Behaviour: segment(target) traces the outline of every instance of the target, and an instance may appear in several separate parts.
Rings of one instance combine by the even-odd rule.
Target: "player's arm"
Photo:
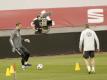
[[[35,30],[35,26],[34,21],[38,18],[34,18],[32,22],[31,21],[31,26],[33,30]]]
[[[82,45],[84,40],[83,33],[83,31],[80,36],[79,47],[80,52],[82,52]]]
[[[33,21],[32,20],[31,25],[32,29],[35,30],[35,26]]]
[[[51,23],[48,23],[52,26],[56,25],[55,24],[55,21],[54,21],[48,16],[45,18]]]
[[[95,32],[94,33],[94,38],[97,45],[97,51],[100,51],[100,47],[99,40]]]
[[[15,52],[15,48],[16,50],[14,43],[14,41],[13,41],[15,37],[15,32],[14,32],[10,35],[10,39],[9,40],[12,47],[12,52]]]

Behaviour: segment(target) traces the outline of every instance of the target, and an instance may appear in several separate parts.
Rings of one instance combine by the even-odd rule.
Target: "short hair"
[[[41,15],[37,15],[37,18],[41,17],[39,16]]]
[[[16,26],[18,26],[22,23],[18,22],[17,21]]]
[[[88,28],[89,28],[89,24],[85,24],[85,27]]]
[[[46,10],[42,10],[41,13],[42,14],[46,13]]]

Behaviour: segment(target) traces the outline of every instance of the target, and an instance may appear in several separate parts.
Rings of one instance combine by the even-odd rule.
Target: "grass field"
[[[65,55],[49,56],[35,57],[31,57],[29,61],[32,65],[32,66],[28,68],[24,71],[21,69],[20,61],[20,58],[14,58],[4,59],[0,59],[0,80],[13,80],[13,77],[5,77],[6,68],[15,63],[16,65],[16,72],[17,70],[16,75],[17,79],[15,80],[107,80],[107,53],[99,53],[101,54],[96,54],[96,74],[90,74],[90,75],[88,74],[86,69],[84,63],[82,56],[82,54],[70,55]],[[78,62],[80,63],[80,67],[82,69],[78,72],[76,72],[74,71],[75,67],[75,63]],[[36,66],[39,62],[40,63],[44,64],[44,66],[43,70],[38,70],[37,71]]]

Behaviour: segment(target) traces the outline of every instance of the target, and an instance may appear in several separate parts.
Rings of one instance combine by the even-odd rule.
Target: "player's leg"
[[[38,28],[38,33],[41,34],[42,32],[42,28]]]
[[[95,72],[95,59],[93,58],[91,58],[91,65],[92,69],[91,67],[91,72]]]
[[[38,27],[35,32],[35,34],[41,34],[42,32],[42,28],[40,28]]]
[[[21,60],[22,68],[24,71],[25,67],[25,56],[21,48],[17,48],[19,49],[16,49],[16,52],[20,55],[22,59]]]
[[[22,56],[21,62],[22,64],[22,69],[25,70],[25,55],[22,54],[21,56]]]
[[[89,51],[85,51],[83,54],[84,60],[89,74],[90,74],[91,70],[90,62],[89,55]]]
[[[91,72],[95,72],[95,61],[94,57],[95,57],[94,51],[91,51],[90,56],[91,69]]]
[[[22,47],[23,52],[25,56],[24,58],[25,62],[24,65],[26,66],[30,66],[32,65],[28,63],[29,58],[30,56],[30,52],[24,47]]]
[[[26,63],[25,61],[25,66],[30,66],[32,65],[28,63],[28,61],[30,54],[27,52],[25,52],[25,59]]]
[[[30,54],[27,52],[25,52],[25,61],[27,62],[29,58]]]

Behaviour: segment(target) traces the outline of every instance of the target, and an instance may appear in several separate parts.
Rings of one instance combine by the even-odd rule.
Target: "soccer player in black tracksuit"
[[[12,52],[16,53],[14,52],[16,52],[22,57],[21,61],[22,65],[22,69],[25,69],[26,66],[30,66],[32,65],[27,63],[29,62],[27,62],[29,58],[30,55],[28,50],[22,45],[22,42],[23,40],[21,36],[20,31],[22,24],[21,23],[17,23],[16,25],[16,29],[14,31],[11,35],[10,38],[10,43],[12,47]],[[24,41],[30,43],[30,40],[28,39],[24,39]]]

